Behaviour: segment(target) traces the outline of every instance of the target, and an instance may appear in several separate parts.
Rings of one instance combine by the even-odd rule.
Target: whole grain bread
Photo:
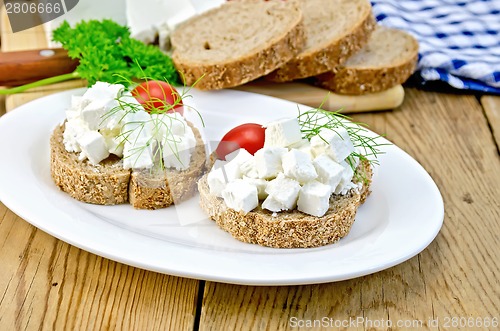
[[[345,195],[332,195],[330,199],[330,207],[326,214],[320,218],[308,215],[296,210],[277,213],[274,217],[272,212],[258,208],[246,214],[234,210],[227,207],[223,199],[210,194],[206,174],[198,181],[198,190],[200,194],[200,204],[203,210],[223,229],[228,232],[235,238],[241,241],[276,248],[304,248],[321,246],[333,243],[348,234],[354,221],[357,209],[366,199],[369,194],[372,175],[372,171],[368,162],[362,162],[357,170],[365,173],[366,180],[360,190],[352,190]]]
[[[191,158],[190,166],[187,170],[179,171],[168,169],[157,175],[150,170],[133,170],[123,169],[123,160],[112,155],[97,165],[91,164],[88,160],[80,161],[78,157],[78,153],[68,152],[65,148],[63,140],[64,124],[56,127],[50,139],[51,155],[51,174],[54,181],[59,188],[77,200],[88,203],[103,205],[114,205],[129,202],[137,209],[155,209],[167,207],[175,202],[179,202],[195,194],[197,181],[205,169],[206,158],[205,147],[199,131],[188,122],[196,136],[197,144]]]
[[[378,26],[372,34],[367,44],[357,53],[351,57],[335,72],[327,72],[316,77],[316,84],[329,89],[337,93],[357,95],[382,91],[405,82],[415,70],[418,57],[418,41],[406,32],[381,26]]]
[[[296,57],[267,76],[265,79],[276,82],[284,82],[317,75],[335,68],[346,61],[349,57],[364,46],[376,24],[371,9],[370,1],[364,0],[299,0],[304,17],[304,22],[306,37],[306,45]]]
[[[296,56],[305,44],[305,38],[302,14],[295,1],[275,1],[248,0],[244,1],[230,1],[217,8],[211,10],[194,17],[179,25],[170,36],[173,49],[172,58],[177,69],[184,77],[186,84],[193,85],[198,79],[197,88],[206,90],[227,88],[243,84],[269,73]]]
[[[123,168],[121,159],[113,155],[104,160],[98,165],[91,164],[88,160],[80,161],[77,153],[70,152],[66,151],[63,140],[64,124],[56,127],[50,139],[51,157],[51,175],[55,183],[60,189],[79,201],[95,204],[106,205],[114,205],[128,202],[128,189],[130,178],[130,171]]]
[[[129,189],[129,199],[134,208],[141,209],[160,209],[185,200],[191,197],[195,194],[197,181],[205,170],[206,158],[205,146],[198,130],[190,124],[197,140],[197,144],[191,158],[190,168],[181,171],[173,169],[167,169],[157,172],[146,169],[132,171]]]

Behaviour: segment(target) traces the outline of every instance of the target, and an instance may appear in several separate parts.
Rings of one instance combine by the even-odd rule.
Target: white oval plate
[[[382,146],[384,154],[379,157],[380,165],[375,170],[371,195],[360,208],[350,233],[336,244],[310,249],[273,249],[240,242],[219,228],[202,213],[196,197],[179,206],[156,211],[134,210],[130,205],[100,206],[78,202],[59,190],[52,182],[49,169],[49,138],[54,127],[63,121],[72,94],[81,94],[84,90],[80,89],[51,95],[26,104],[0,118],[0,200],[15,213],[38,228],[68,243],[101,256],[137,267],[177,276],[248,285],[284,285],[318,283],[344,280],[369,274],[394,266],[418,254],[433,240],[441,228],[444,215],[443,202],[439,190],[427,172],[410,156],[394,145]],[[192,99],[184,100],[199,110],[205,122],[204,137],[216,142],[233,126],[246,122],[264,123],[270,120],[297,114],[297,104],[257,94],[229,90],[210,92],[191,90]]]

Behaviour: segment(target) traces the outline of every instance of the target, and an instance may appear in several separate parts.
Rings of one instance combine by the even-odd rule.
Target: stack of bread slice
[[[171,35],[173,50],[172,58],[179,72],[184,76],[186,84],[191,85],[197,82],[197,88],[208,90],[235,87],[262,77],[271,82],[283,82],[312,77],[316,84],[340,94],[364,94],[386,90],[405,81],[414,71],[418,54],[418,42],[406,32],[376,26],[369,0],[289,0],[285,1],[241,0],[231,0],[219,7],[194,17],[180,25]]]

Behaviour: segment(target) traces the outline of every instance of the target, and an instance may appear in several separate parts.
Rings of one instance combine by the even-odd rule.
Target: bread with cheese
[[[76,199],[83,202],[102,205],[115,205],[130,202],[136,209],[155,209],[167,207],[175,202],[180,202],[194,195],[197,181],[204,171],[206,160],[205,146],[198,130],[190,124],[197,140],[197,144],[191,158],[190,166],[187,170],[179,171],[167,169],[159,175],[150,169],[138,170],[123,169],[123,160],[112,155],[95,166],[87,160],[82,161],[78,159],[79,153],[69,152],[65,149],[63,138],[64,124],[56,127],[50,139],[50,147],[51,151],[50,162],[51,175],[55,183],[60,189]]]
[[[210,194],[206,174],[198,181],[198,190],[200,194],[200,204],[202,209],[223,229],[228,232],[235,238],[241,241],[276,248],[305,248],[322,246],[335,242],[348,234],[354,221],[357,209],[366,199],[369,194],[372,175],[372,171],[368,162],[361,162],[357,170],[358,174],[361,170],[365,174],[361,189],[352,189],[345,195],[332,195],[330,199],[330,207],[324,216],[317,217],[306,214],[296,210],[273,213],[258,207],[249,213],[245,213],[231,209],[226,205],[223,199]]]

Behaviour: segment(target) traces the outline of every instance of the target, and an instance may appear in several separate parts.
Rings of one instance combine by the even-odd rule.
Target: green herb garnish
[[[73,59],[78,59],[80,63],[74,72],[41,80],[36,82],[8,89],[0,90],[0,94],[12,94],[22,92],[28,89],[74,79],[86,79],[89,87],[97,81],[112,83],[118,83],[123,76],[130,80],[138,80],[148,76],[152,79],[168,81],[173,84],[180,84],[179,76],[170,57],[155,46],[145,44],[140,41],[130,37],[130,32],[128,28],[120,25],[111,20],[91,20],[78,23],[72,28],[66,20],[53,33],[53,40],[62,44],[63,48],[67,50],[69,56]]]
[[[359,159],[360,162],[367,162],[371,165],[378,164],[377,156],[384,153],[378,148],[386,144],[377,142],[381,136],[370,137],[367,133],[366,124],[357,122],[353,122],[351,118],[337,111],[333,112],[324,110],[321,107],[308,110],[303,112],[299,111],[298,119],[302,134],[308,140],[315,136],[319,136],[323,140],[327,142],[321,135],[322,130],[330,130],[338,134],[337,129],[342,128],[346,130],[356,150],[349,155],[346,160],[354,172],[357,180],[367,182],[367,177],[365,173],[358,171],[356,159]]]

